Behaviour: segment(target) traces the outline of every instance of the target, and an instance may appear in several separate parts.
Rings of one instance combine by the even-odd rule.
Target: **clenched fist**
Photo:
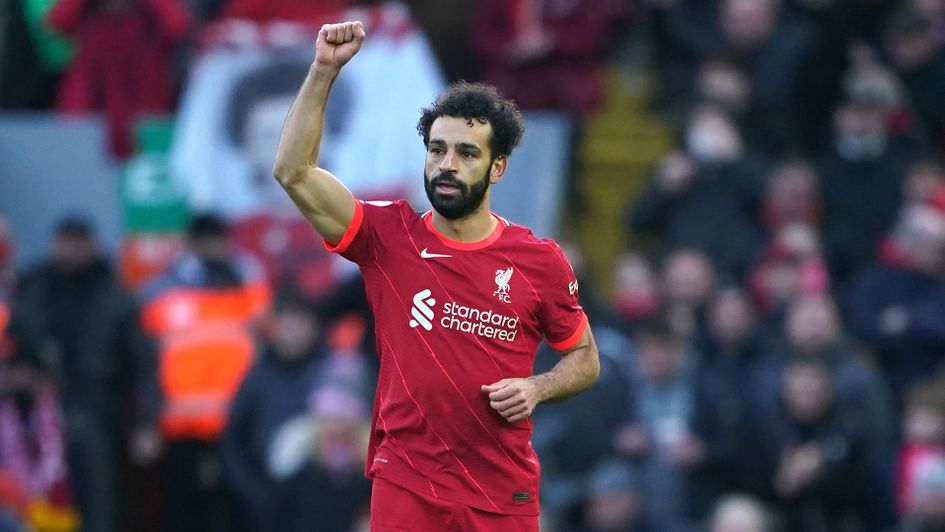
[[[539,401],[539,393],[533,382],[527,379],[515,378],[511,379],[504,379],[490,385],[482,385],[481,390],[489,395],[490,406],[511,423],[527,419],[533,412]]]
[[[316,52],[315,61],[317,65],[338,70],[346,64],[359,50],[366,35],[362,21],[349,22],[323,25],[319,32],[316,43]]]

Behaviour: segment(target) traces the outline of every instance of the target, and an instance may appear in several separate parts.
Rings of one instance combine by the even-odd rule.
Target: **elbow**
[[[305,169],[285,164],[277,161],[272,171],[272,175],[283,188],[288,188],[300,182],[304,177],[305,173]]]

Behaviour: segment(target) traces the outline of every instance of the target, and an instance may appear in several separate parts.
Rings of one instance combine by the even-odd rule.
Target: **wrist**
[[[548,387],[546,383],[546,379],[542,378],[542,375],[534,375],[527,378],[526,380],[530,382],[534,391],[534,395],[536,399],[536,404],[544,402],[548,399]]]
[[[316,60],[310,65],[309,74],[317,78],[332,80],[337,77],[340,72],[340,67],[319,62]]]

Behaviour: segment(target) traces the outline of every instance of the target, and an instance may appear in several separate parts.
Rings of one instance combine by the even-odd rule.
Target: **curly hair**
[[[502,97],[493,86],[481,83],[471,83],[460,81],[450,85],[446,92],[437,97],[432,106],[422,109],[417,128],[418,132],[423,139],[424,145],[428,145],[431,126],[436,119],[442,116],[464,118],[471,125],[473,119],[483,124],[491,124],[492,130],[490,141],[490,150],[493,157],[508,156],[519,143],[525,128],[522,116],[516,104],[512,101]]]

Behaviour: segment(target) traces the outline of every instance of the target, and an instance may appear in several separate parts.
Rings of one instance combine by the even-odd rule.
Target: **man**
[[[68,467],[72,477],[72,488],[81,517],[83,531],[108,532],[123,529],[117,518],[125,501],[120,479],[125,462],[123,452],[131,424],[140,413],[131,412],[141,408],[137,389],[139,372],[150,353],[138,323],[138,311],[132,296],[122,288],[99,244],[91,225],[84,217],[70,216],[59,221],[52,239],[50,256],[23,274],[12,296],[9,339],[18,356],[57,378],[68,446]]]
[[[577,282],[559,247],[553,241],[536,239],[527,229],[510,224],[489,211],[490,185],[500,181],[524,128],[516,107],[485,85],[456,84],[423,112],[418,127],[426,148],[424,185],[434,208],[421,217],[404,202],[359,202],[336,177],[318,166],[319,145],[329,91],[342,66],[357,53],[366,35],[360,21],[322,26],[317,39],[315,59],[288,116],[277,154],[274,175],[324,240],[327,247],[360,265],[376,322],[380,368],[366,472],[373,480],[371,527],[375,530],[537,530],[539,465],[530,443],[530,416],[538,403],[566,398],[588,388],[597,378],[599,367],[597,349],[577,297]],[[547,373],[529,376],[541,336],[563,355],[559,363]]]

